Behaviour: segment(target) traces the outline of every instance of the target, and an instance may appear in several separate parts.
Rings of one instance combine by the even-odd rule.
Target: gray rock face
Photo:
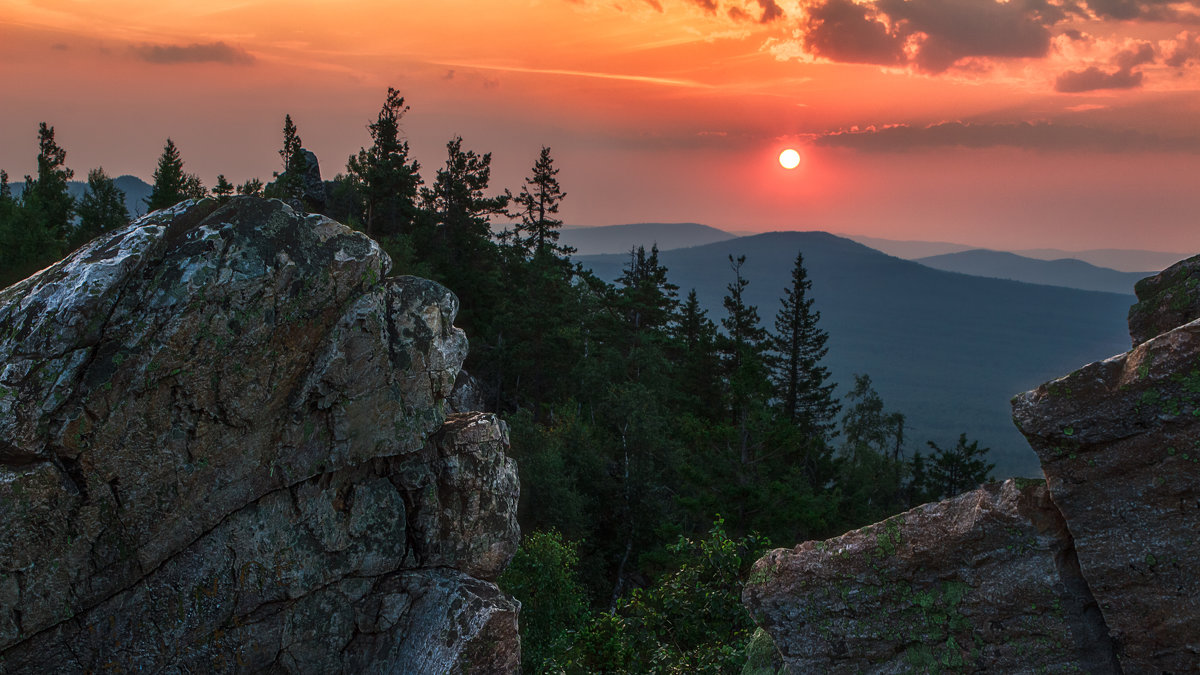
[[[1195,672],[1200,661],[1200,323],[1200,256],[1185,261],[1137,285],[1139,302],[1130,312],[1131,351],[1088,366],[1013,399],[1014,420],[1039,456],[1046,479],[1021,487],[1011,481],[920,508],[840,538],[772,552],[758,562],[743,599],[794,672],[899,672],[950,667],[957,672],[1025,672],[1166,673]]]
[[[1128,318],[1130,332],[1134,348],[1146,341],[1200,317],[1200,256],[1195,256],[1172,265],[1155,276],[1144,278],[1135,285],[1135,293],[1139,301],[1131,307]]]
[[[774,550],[756,562],[742,598],[757,622],[769,631],[787,667],[794,673],[899,673],[932,671],[973,672],[1111,672],[1114,651],[1074,562],[1073,543],[1043,484],[1011,480],[935,504],[928,504],[880,523],[824,542],[807,542],[791,550]]]
[[[207,199],[151,214],[0,294],[0,499],[6,519],[0,538],[0,671],[13,673],[158,671],[179,672],[512,672],[519,660],[515,603],[490,584],[516,548],[516,476],[503,423],[487,414],[456,414],[445,424],[448,397],[467,351],[466,338],[452,324],[458,300],[438,284],[411,277],[385,278],[391,262],[370,239],[322,216],[300,216],[279,202],[239,196],[223,206]]]
[[[303,179],[304,190],[302,198],[307,210],[314,211],[321,211],[325,206],[327,195],[324,183],[321,178],[320,168],[317,156],[311,151],[302,148],[301,153],[305,156],[306,170]]]

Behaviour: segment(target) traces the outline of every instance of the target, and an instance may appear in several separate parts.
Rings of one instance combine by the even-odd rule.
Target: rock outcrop
[[[794,672],[1022,672],[1169,673],[1194,672],[1200,662],[1200,324],[1200,293],[1191,277],[1200,278],[1200,258],[1193,258],[1137,285],[1139,302],[1129,314],[1133,351],[1088,366],[1013,399],[1014,420],[1040,458],[1046,480],[1005,482],[917,509],[835,539],[773,551],[757,562],[742,599],[758,623],[770,634],[785,664]]]
[[[150,214],[125,229],[95,240],[62,262],[0,293],[0,498],[6,521],[0,532],[0,672],[513,672],[518,668],[517,605],[492,583],[517,547],[516,477],[504,423],[488,413],[448,413],[450,395],[468,345],[453,324],[458,300],[439,284],[412,277],[387,278],[390,261],[372,240],[324,217],[298,215],[280,202],[240,196],[221,206],[209,199]]]

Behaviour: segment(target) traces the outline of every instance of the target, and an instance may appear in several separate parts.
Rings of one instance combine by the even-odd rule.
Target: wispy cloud
[[[434,65],[457,68],[469,68],[492,71],[577,77],[624,81],[665,86],[708,89],[714,86],[688,79],[588,71],[565,69],[549,69],[514,66],[453,62],[438,62]]]
[[[1009,147],[1025,149],[1054,151],[1069,150],[1089,150],[1105,152],[1139,152],[1154,151],[1200,153],[1200,138],[1169,138],[1133,130],[1124,130],[1047,122],[987,123],[970,123],[951,121],[922,127],[900,124],[832,131],[817,136],[813,141],[816,145],[848,148],[868,152],[902,152],[919,149],[956,147],[969,148]]]
[[[242,48],[220,41],[209,43],[196,43],[184,45],[137,45],[130,48],[139,59],[150,63],[161,64],[206,63],[219,63],[231,65],[248,65],[255,62],[254,56]]]

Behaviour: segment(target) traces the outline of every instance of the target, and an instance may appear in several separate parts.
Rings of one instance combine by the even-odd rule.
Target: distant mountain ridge
[[[135,218],[147,212],[145,201],[152,192],[152,186],[136,176],[130,175],[122,175],[114,179],[115,185],[125,193],[125,204],[131,218]],[[87,185],[86,181],[69,181],[68,186],[68,192],[74,199],[78,200],[85,194]],[[10,184],[14,196],[19,196],[23,191],[25,185],[24,180]]]
[[[560,232],[560,243],[573,247],[582,255],[627,253],[632,247],[642,245],[648,250],[656,244],[660,250],[664,250],[703,245],[736,238],[735,234],[697,223],[639,223],[633,224],[587,227],[565,227]]]
[[[824,232],[776,232],[662,252],[659,257],[683,296],[693,287],[714,323],[722,318],[721,300],[732,277],[727,256],[746,255],[747,301],[758,306],[765,327],[771,327],[798,250],[803,251],[822,328],[830,333],[827,363],[839,385],[837,395],[844,396],[855,373],[868,373],[889,408],[907,415],[907,451],[927,451],[925,440],[952,445],[961,432],[991,448],[997,476],[1038,475],[1038,460],[1011,422],[1010,397],[1065,372],[1129,349],[1124,319],[1130,304],[1129,296],[965,275],[943,271],[890,256],[856,242]],[[626,256],[615,254],[578,257],[582,263],[607,280],[618,278]]]
[[[915,259],[915,262],[940,270],[987,277],[1072,288],[1133,295],[1133,285],[1139,280],[1154,273],[1150,272],[1129,273],[1096,266],[1078,259],[1043,260],[1021,256],[1013,253],[983,249],[972,250]]]

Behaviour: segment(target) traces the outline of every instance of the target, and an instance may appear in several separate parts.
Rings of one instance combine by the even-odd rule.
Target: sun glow
[[[779,156],[779,164],[786,169],[795,169],[801,163],[801,157],[798,151],[794,149],[789,148],[782,151]]]

